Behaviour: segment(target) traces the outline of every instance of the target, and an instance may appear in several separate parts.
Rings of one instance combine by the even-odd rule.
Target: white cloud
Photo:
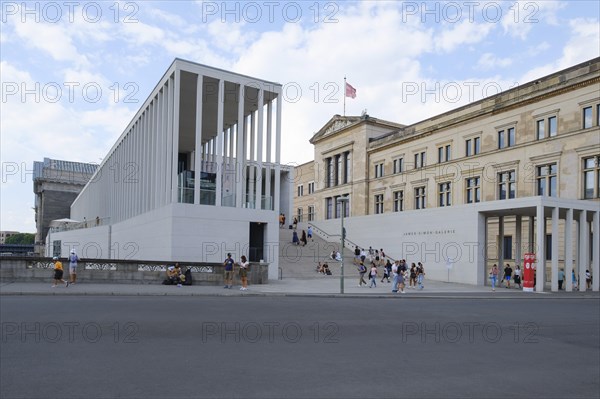
[[[554,72],[580,63],[600,55],[600,21],[596,19],[577,18],[569,21],[569,25],[571,32],[570,38],[562,50],[562,56],[551,62],[545,65],[533,68],[524,74],[521,81],[523,83],[531,81]]]
[[[513,63],[511,58],[500,58],[491,53],[482,54],[477,63],[478,69],[487,70],[500,67],[500,68],[504,68],[509,66]]]
[[[466,20],[453,24],[446,24],[442,25],[441,33],[436,34],[435,41],[435,46],[437,51],[451,52],[458,48],[460,45],[478,43],[484,40],[494,27],[495,25],[487,22],[483,23],[477,23]],[[448,27],[452,27],[449,29],[445,29]]]
[[[89,62],[85,55],[80,54],[73,43],[70,32],[64,24],[55,24],[28,22],[23,23],[15,22],[15,32],[26,46],[34,47],[48,54],[57,61],[72,62],[76,65],[81,66],[88,66]]]
[[[546,0],[537,2],[525,1],[518,1],[511,3],[504,13],[501,22],[504,32],[507,35],[525,40],[535,25],[540,24],[559,25],[559,16],[560,10],[566,7],[566,3],[554,0]]]

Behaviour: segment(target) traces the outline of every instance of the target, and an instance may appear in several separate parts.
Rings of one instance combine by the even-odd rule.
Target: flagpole
[[[345,107],[346,99],[345,101],[346,95],[346,76],[344,76],[343,96],[343,115],[345,118]]]

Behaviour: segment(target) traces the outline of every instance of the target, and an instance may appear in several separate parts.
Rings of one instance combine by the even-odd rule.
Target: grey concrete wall
[[[158,262],[88,259],[79,262],[77,272],[77,281],[81,283],[144,284],[161,284],[166,277],[165,267],[174,263]],[[53,263],[51,258],[11,257],[4,257],[0,263],[0,283],[17,282],[53,282]],[[224,266],[219,263],[196,263],[180,262],[183,271],[188,267],[194,267],[205,271],[192,271],[193,285],[224,285]],[[251,263],[250,269],[248,273],[248,283],[254,285],[268,283],[268,264]],[[62,259],[64,272],[64,279],[68,278],[68,260]],[[239,279],[236,267],[234,283],[239,284]]]

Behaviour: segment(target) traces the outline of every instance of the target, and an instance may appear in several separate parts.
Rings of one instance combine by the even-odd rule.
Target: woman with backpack
[[[366,274],[367,270],[366,266],[365,266],[363,261],[361,261],[358,267],[359,275],[359,287],[362,287],[362,284],[365,284],[366,287],[367,283],[364,278],[365,274]]]

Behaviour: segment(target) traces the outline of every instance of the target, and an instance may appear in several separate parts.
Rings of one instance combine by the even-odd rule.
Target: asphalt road
[[[249,297],[88,297],[0,296],[1,345],[0,350],[0,398],[11,398],[437,398],[598,398],[600,394],[600,303],[598,299],[519,298],[515,299],[377,298]]]

